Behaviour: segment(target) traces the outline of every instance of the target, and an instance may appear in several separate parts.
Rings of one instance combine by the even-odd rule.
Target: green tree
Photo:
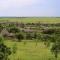
[[[11,27],[9,30],[9,32],[14,33],[19,33],[21,31],[16,27]]]
[[[26,39],[32,40],[32,36],[31,33],[26,33]]]
[[[55,36],[53,37],[55,41],[55,43],[54,41],[51,49],[51,52],[54,53],[56,60],[58,57],[58,55],[60,51],[60,34],[55,34]]]
[[[10,48],[5,45],[3,41],[3,39],[4,38],[0,37],[0,60],[8,60],[8,56],[12,53],[11,52]]]
[[[13,54],[15,54],[17,50],[17,45],[15,44],[17,43],[13,44],[12,51]]]
[[[17,32],[16,37],[18,40],[18,41],[22,41],[20,40],[24,39],[24,35],[22,33],[18,33]]]

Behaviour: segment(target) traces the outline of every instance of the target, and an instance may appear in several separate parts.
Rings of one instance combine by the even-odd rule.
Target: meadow
[[[29,40],[29,41],[15,42],[10,40],[6,40],[5,43],[8,47],[12,48],[15,43],[16,45],[16,47],[17,49],[15,54],[12,54],[8,57],[12,60],[55,60],[54,54],[51,53],[50,48],[51,47],[46,47],[43,42],[38,42],[36,47],[36,42],[32,41]],[[59,56],[57,60],[60,60],[60,54]],[[25,46],[24,43],[24,42],[26,42]]]
[[[46,26],[42,25],[41,26],[37,25],[37,26],[32,25],[32,28],[31,27],[31,25],[28,27],[28,26],[23,26],[25,27],[18,26],[18,29],[17,26],[13,25],[15,24],[8,25],[10,24],[6,24],[6,26],[3,24],[2,23],[0,27],[2,31],[3,29],[3,28],[7,30],[8,32],[7,36],[6,34],[7,38],[8,38],[10,33],[12,33],[16,35],[15,38],[17,35],[18,40],[16,42],[14,39],[10,40],[9,39],[4,40],[4,43],[6,46],[11,48],[11,51],[15,51],[15,53],[12,53],[9,57],[10,60],[56,60],[60,60],[60,55],[59,53],[57,58],[58,59],[56,59],[55,55],[51,52],[52,42],[49,40],[50,39],[49,37],[50,35],[53,36],[53,32],[54,33],[56,34],[57,37],[57,35],[55,32],[55,29],[56,28],[58,27],[58,29],[56,30],[60,29],[60,24],[59,26],[54,26],[55,27],[55,28],[54,29],[53,26],[51,26],[50,24],[50,26]],[[14,22],[27,23],[42,23],[53,24],[58,23],[59,25],[60,21],[60,18],[54,17],[48,17],[50,18],[46,17],[40,17],[42,18],[38,17],[30,17],[32,18],[28,17],[20,17],[22,18],[16,17],[10,17],[12,18],[5,17],[1,17],[0,20],[0,22],[8,22],[6,23],[10,22]],[[47,42],[50,42],[51,44],[49,47],[45,46],[44,44],[45,40],[44,43],[42,40],[38,41],[40,40],[35,41],[35,39],[39,39],[40,37],[41,36],[37,34],[45,34],[45,32],[47,31],[47,33],[48,36],[46,40],[48,39],[48,40]],[[20,28],[27,29],[26,27],[27,27],[29,28],[30,26],[30,29],[34,30],[33,29],[34,26],[35,28],[35,29],[40,31],[41,30],[44,30],[45,28],[46,31],[44,32],[45,31],[41,32],[36,32],[38,31],[35,32],[33,31],[33,34],[30,32],[26,32],[22,31],[24,30],[20,31]],[[60,43],[59,42],[60,42],[60,41],[58,41],[57,42],[58,42],[59,44],[58,48],[60,49],[59,45],[60,47]],[[58,32],[59,36],[60,34],[60,30],[56,32]],[[26,34],[27,38],[26,40],[26,38],[24,34]],[[57,38],[54,37],[52,38],[56,38],[54,39],[57,40],[58,36]],[[55,45],[56,42],[57,41],[55,41],[53,42]],[[52,27],[52,30],[51,28],[50,30],[47,28],[50,28],[51,27]],[[33,39],[32,38],[32,36],[34,36]],[[44,37],[43,37],[44,39],[46,38]],[[8,30],[11,29],[10,31]],[[40,30],[38,29],[40,28]],[[20,36],[19,34],[20,32]],[[31,40],[29,40],[30,38]],[[36,43],[37,41],[37,45]],[[50,33],[51,31],[51,34]],[[30,34],[27,34],[28,33]],[[39,38],[36,38],[37,37]]]
[[[1,17],[0,20],[1,21],[5,21],[16,22],[29,23],[35,23],[39,22],[44,23],[60,23],[60,18],[56,17],[24,17],[26,18],[22,17],[21,18],[17,17],[10,17],[12,18],[7,17],[3,18],[5,17]]]

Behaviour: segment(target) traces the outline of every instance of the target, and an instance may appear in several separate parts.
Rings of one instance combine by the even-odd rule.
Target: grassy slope
[[[34,17],[36,18],[0,18],[0,21],[7,21],[18,22],[31,23],[32,22],[36,23],[36,22],[49,23],[60,23],[60,18],[45,18],[47,17],[44,18],[40,17],[42,18],[38,18]]]
[[[35,45],[36,47],[36,42],[34,42],[26,41],[26,45],[24,45],[24,40],[23,42],[14,42],[7,40],[9,41],[5,41],[5,44],[12,48],[13,44],[17,43],[15,44],[17,44],[17,51],[15,55],[12,54],[10,57],[11,57],[11,60],[18,60],[19,57],[19,60],[47,60],[52,59],[50,60],[55,60],[54,55],[52,55],[49,49],[51,48],[47,48],[42,42],[38,42],[38,44],[36,48]],[[57,59],[60,60],[60,58]]]

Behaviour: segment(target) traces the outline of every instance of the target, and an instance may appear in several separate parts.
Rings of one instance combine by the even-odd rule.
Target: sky
[[[13,17],[11,16],[15,17],[14,16],[18,17],[22,17],[29,16],[27,17],[31,16],[34,17],[32,16],[41,17],[58,17],[59,16],[60,18],[60,0],[0,0],[0,17],[3,16],[9,16]]]

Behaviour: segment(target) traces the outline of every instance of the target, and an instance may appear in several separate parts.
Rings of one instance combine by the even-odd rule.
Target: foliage
[[[31,40],[32,40],[32,36],[31,33],[27,33],[26,36],[27,41],[28,39]]]
[[[16,33],[16,39],[17,37],[18,41],[22,41],[20,40],[24,39],[24,35],[21,33]]]
[[[3,38],[1,36],[0,39],[0,60],[7,60],[9,55],[11,54],[11,52],[10,48],[6,46],[3,42]]]
[[[11,27],[9,30],[10,33],[19,33],[21,31],[16,27]]]
[[[16,43],[15,43],[12,48],[12,53],[15,54],[17,50],[17,46]]]
[[[56,58],[57,58],[60,51],[60,43],[54,43],[51,49],[52,53],[54,53],[55,57]]]
[[[51,50],[51,52],[53,52],[55,56],[55,58],[57,58],[60,51],[60,34],[55,34],[53,38],[54,38],[54,40]]]

